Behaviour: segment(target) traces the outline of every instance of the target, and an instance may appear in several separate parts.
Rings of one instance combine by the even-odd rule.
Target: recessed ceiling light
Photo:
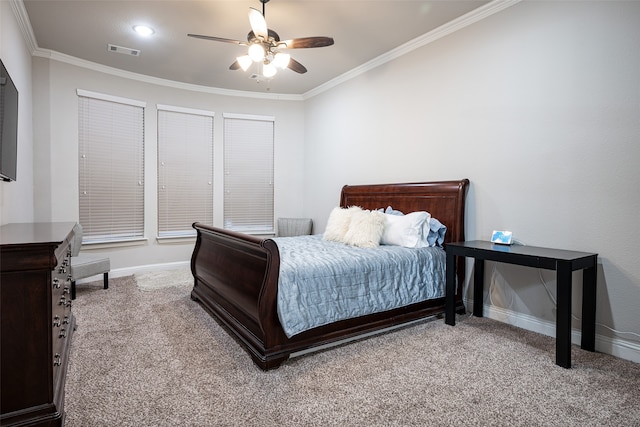
[[[144,36],[148,36],[153,35],[155,31],[150,27],[142,25],[137,25],[132,28],[138,33],[138,34]]]

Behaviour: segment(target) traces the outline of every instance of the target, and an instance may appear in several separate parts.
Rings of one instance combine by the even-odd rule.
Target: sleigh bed
[[[245,347],[255,363],[263,370],[276,368],[291,355],[411,322],[423,318],[444,313],[445,297],[441,296],[392,309],[337,321],[288,336],[281,323],[278,311],[278,291],[281,260],[277,239],[260,238],[194,222],[197,238],[191,261],[191,269],[195,280],[191,298],[201,304],[212,316],[220,321]],[[464,240],[465,202],[469,181],[465,179],[459,181],[343,186],[340,198],[340,207],[358,206],[372,210],[390,207],[404,213],[427,211],[447,228],[443,243]],[[457,263],[457,282],[456,311],[463,312],[461,287],[464,279],[464,263]],[[296,239],[295,236],[281,239]]]

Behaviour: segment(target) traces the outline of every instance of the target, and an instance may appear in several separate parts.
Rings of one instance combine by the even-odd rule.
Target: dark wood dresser
[[[75,320],[71,312],[70,277],[69,271],[70,249],[74,223],[17,223],[0,226],[0,333],[0,350],[1,354],[0,377],[1,388],[0,403],[0,426],[64,426],[64,389],[71,338],[75,325]]]

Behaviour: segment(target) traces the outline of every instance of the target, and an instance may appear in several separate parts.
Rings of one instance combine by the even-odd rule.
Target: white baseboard
[[[183,261],[179,262],[174,262],[139,266],[116,269],[109,271],[109,277],[112,278],[122,277],[131,275],[138,274],[168,270],[187,268],[190,268],[190,261]],[[77,282],[79,284],[86,283],[102,279],[102,274],[84,279]]]
[[[482,314],[486,317],[548,336],[555,337],[556,327],[555,323],[544,320],[525,314],[498,307],[488,305],[484,305]],[[596,351],[612,355],[619,358],[635,362],[640,364],[640,344],[632,341],[600,335],[596,333],[595,346]],[[571,339],[573,344],[580,345],[581,337],[581,331],[577,329],[572,329]],[[468,312],[472,312],[473,302],[465,300],[465,307],[471,307]]]
[[[119,277],[131,275],[138,274],[168,270],[187,268],[190,268],[190,261],[181,261],[179,262],[173,262],[167,263],[146,265],[140,266],[131,267],[114,270],[114,277]]]

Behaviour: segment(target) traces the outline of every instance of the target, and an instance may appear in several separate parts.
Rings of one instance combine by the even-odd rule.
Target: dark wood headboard
[[[346,185],[342,188],[340,207],[357,206],[367,209],[385,208],[389,206],[406,214],[415,211],[425,211],[430,213],[432,217],[437,219],[447,227],[445,242],[465,241],[465,205],[466,195],[469,185],[468,178],[456,181],[450,181],[369,185]]]

